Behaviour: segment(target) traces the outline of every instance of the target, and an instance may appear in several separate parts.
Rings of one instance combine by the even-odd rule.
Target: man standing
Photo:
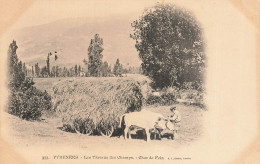
[[[181,117],[180,112],[175,108],[177,107],[171,107],[170,110],[172,113],[169,117],[168,115],[168,121],[169,121],[175,126],[171,127],[170,126],[172,125],[168,124],[167,123],[168,128],[172,130],[173,130],[174,137],[175,139],[178,138],[178,132],[180,125],[181,121]]]

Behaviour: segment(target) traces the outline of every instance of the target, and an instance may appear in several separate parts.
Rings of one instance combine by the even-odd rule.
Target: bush
[[[156,96],[151,94],[147,96],[149,97],[146,99],[146,104],[148,105],[161,104],[162,102],[162,98],[160,96]]]
[[[8,113],[18,116],[23,119],[30,120],[34,120],[38,119],[41,115],[42,110],[48,109],[47,110],[51,109],[52,106],[51,101],[51,97],[46,93],[48,92],[42,92],[35,88],[36,87],[31,86],[31,87],[24,91],[16,92],[12,91],[10,95]]]
[[[165,87],[167,88],[163,88],[160,92],[160,95],[157,95],[149,94],[147,99],[146,100],[146,104],[149,105],[155,105],[153,104],[162,105],[171,105],[178,102],[181,103],[183,103],[187,105],[194,105],[202,107],[202,108],[205,107],[204,96],[203,91],[192,89],[189,87],[188,87],[185,89],[179,89],[175,87]]]
[[[32,79],[30,78],[26,78],[25,74],[26,70],[25,64],[26,63],[22,64],[22,61],[18,62],[19,60],[16,51],[18,47],[15,40],[10,45],[8,51],[8,84],[10,93],[9,102],[7,110],[8,113],[16,115],[22,118],[23,119],[30,120],[30,119],[34,120],[40,117],[41,115],[41,111],[44,109],[51,109],[52,105],[51,104],[51,98],[47,93],[46,91],[42,92],[33,87],[34,83]]]
[[[163,93],[161,96],[163,106],[164,105],[171,105],[175,102],[176,98],[174,94],[170,93]]]
[[[184,100],[191,99],[193,100],[194,99],[200,95],[200,92],[194,89],[182,89],[178,92],[180,93],[180,98]]]
[[[175,103],[176,99],[178,96],[178,92],[176,90],[172,90],[167,88],[162,90],[160,96],[154,95],[153,94],[149,94],[147,99],[146,100],[146,104],[149,105],[157,104],[162,105],[171,105]]]
[[[188,104],[196,105],[201,107],[205,107],[204,96],[204,95],[203,91],[201,91],[193,89],[182,89],[179,91],[180,95],[180,99],[184,100],[188,100],[186,101],[190,103]]]
[[[150,93],[149,95],[148,93],[148,98],[146,100],[146,104],[149,105],[157,104],[160,105],[170,105],[174,104],[176,100],[179,96],[179,89],[176,87],[167,87],[163,88],[160,92],[160,95],[154,95]]]
[[[161,96],[149,95],[147,99],[146,100],[146,104],[149,105],[155,105],[153,104],[162,105],[173,105],[171,104],[175,103],[176,98],[174,97],[176,96],[170,93],[163,93]]]

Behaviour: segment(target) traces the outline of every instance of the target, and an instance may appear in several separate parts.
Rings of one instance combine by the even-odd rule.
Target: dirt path
[[[83,148],[86,149],[90,148],[92,150],[99,147],[111,147],[123,148],[127,145],[128,148],[132,147],[134,149],[138,147],[142,146],[145,141],[141,139],[134,139],[131,141],[126,141],[121,137],[114,137],[108,138],[100,136],[92,136],[80,135],[75,133],[71,133],[60,130],[59,127],[62,127],[62,122],[61,118],[55,117],[45,117],[45,120],[41,121],[26,121],[19,118],[6,113],[4,113],[5,122],[6,128],[10,130],[5,132],[9,137],[15,146],[27,147],[39,145],[51,146],[54,145],[64,145]],[[178,147],[184,144],[189,144],[193,141],[199,138],[203,131],[202,128],[202,122],[203,112],[200,108],[181,105],[177,105],[177,107],[182,114],[182,122],[181,127],[179,133],[179,138],[173,141],[166,138],[164,138],[160,141],[161,140],[152,140],[151,142],[153,146],[157,145],[159,147]],[[146,109],[152,111],[161,113],[165,116],[169,114],[169,107],[165,106],[161,107],[146,107]]]
[[[165,162],[172,162],[171,158],[189,158],[186,162],[190,162],[190,159],[196,158],[192,153],[188,153],[191,147],[189,146],[198,141],[203,134],[203,116],[206,112],[199,108],[195,107],[180,105],[176,105],[182,115],[182,124],[179,133],[179,138],[175,140],[164,138],[161,140],[152,140],[148,143],[142,139],[123,140],[123,137],[114,137],[108,138],[100,136],[89,136],[66,132],[59,129],[62,125],[62,119],[56,117],[51,114],[45,115],[46,120],[40,121],[26,121],[7,113],[2,113],[2,136],[24,159],[30,163],[46,163],[46,160],[42,160],[42,156],[48,156],[50,163],[76,163],[83,162],[83,163],[90,162],[84,158],[86,157],[97,158],[94,156],[105,157],[113,157],[122,159],[120,160],[113,160],[113,163],[132,163],[132,160],[126,159],[129,157],[136,159],[139,161],[149,162],[144,159],[151,156],[160,158],[163,157]],[[147,107],[145,108],[148,110],[161,113],[164,115],[169,115],[169,106]],[[78,160],[54,160],[55,156],[75,156],[79,158]],[[106,160],[94,160],[95,163],[106,163]],[[148,161],[151,163],[157,163],[157,160]]]

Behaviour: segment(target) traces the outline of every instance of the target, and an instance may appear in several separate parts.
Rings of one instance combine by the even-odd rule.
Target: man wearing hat
[[[180,125],[181,121],[181,117],[180,112],[175,108],[177,107],[171,107],[170,110],[172,112],[170,116],[168,116],[168,119],[169,123],[167,125],[168,128],[173,131],[174,137],[175,139],[178,138],[178,132]]]

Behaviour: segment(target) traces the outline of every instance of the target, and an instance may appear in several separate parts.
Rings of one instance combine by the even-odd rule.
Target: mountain
[[[131,32],[132,32],[131,23],[133,21],[118,17],[111,19],[105,19],[99,20],[84,18],[73,18],[60,20],[46,24],[18,29],[12,32],[11,38],[17,41],[18,47],[17,54],[22,61],[29,65],[33,65],[38,62],[40,67],[46,65],[47,53],[57,51],[58,57],[57,64],[64,66],[71,66],[77,64],[83,65],[82,59],[87,58],[87,52],[90,41],[97,32],[104,41],[103,61],[107,61],[108,63],[113,65],[118,57],[123,65],[139,66],[141,62],[138,56],[138,54],[135,48],[135,41],[129,37]],[[51,61],[54,61],[54,54],[51,58]]]

